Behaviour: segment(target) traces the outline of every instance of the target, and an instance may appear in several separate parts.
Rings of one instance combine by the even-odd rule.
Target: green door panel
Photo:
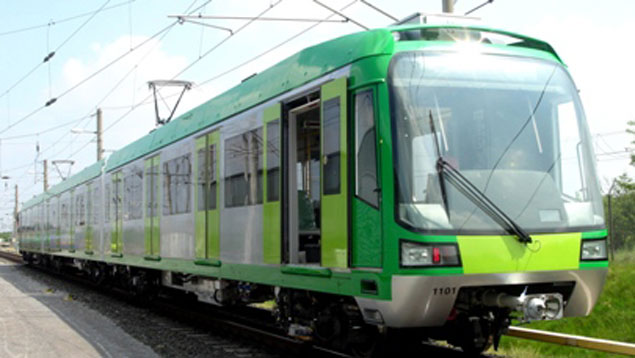
[[[218,129],[208,135],[208,148],[210,149],[208,158],[213,158],[211,168],[212,166],[211,172],[208,177],[210,178],[209,182],[208,190],[215,192],[213,208],[208,207],[207,214],[207,230],[208,235],[207,242],[207,258],[220,258],[220,208],[219,210],[220,187],[218,178],[219,176],[219,141],[220,137]]]
[[[206,205],[199,206],[200,197],[206,197],[199,192],[203,189],[200,183],[205,179],[200,177],[199,172],[199,166],[205,166],[205,163],[199,163],[200,160],[198,155],[199,151],[204,151],[207,147],[207,135],[196,139],[195,148],[193,173],[194,173],[196,179],[194,200],[195,216],[195,254],[197,258],[206,258]]]
[[[280,190],[281,186],[280,179],[280,151],[281,147],[280,142],[280,131],[281,105],[277,103],[264,110],[263,120],[264,128],[264,138],[263,140],[266,145],[264,149],[264,175],[263,186],[264,190],[263,207],[263,259],[264,263],[273,264],[280,264],[281,260],[281,221]],[[268,133],[271,131],[277,131],[277,133]]]
[[[321,254],[322,266],[344,268],[348,266],[348,218],[347,141],[347,123],[346,119],[347,107],[347,83],[346,78],[339,78],[323,85],[321,89],[321,172]]]
[[[211,259],[220,257],[220,223],[219,200],[220,189],[218,183],[219,149],[219,133],[216,129],[216,131],[201,137],[196,140],[194,159],[194,172],[196,176],[195,195],[194,203],[195,207],[195,250],[196,258],[201,259]]]
[[[460,251],[464,274],[496,273],[536,271],[565,270],[577,270],[579,266],[579,260],[581,241],[581,233],[564,233],[561,234],[532,235],[533,243],[527,245],[520,243],[514,236],[458,236],[457,239]]]
[[[144,233],[145,237],[144,244],[146,258],[158,258],[160,254],[160,219],[159,208],[161,208],[161,187],[160,182],[161,176],[159,175],[160,171],[160,158],[158,155],[145,160],[144,167],[145,192],[144,199]]]
[[[352,265],[355,267],[380,267],[382,262],[381,255],[381,219],[379,210],[371,206],[363,201],[356,198],[352,201],[353,220],[352,225],[353,242],[352,247]]]
[[[123,190],[122,181],[123,179],[121,171],[113,174],[111,178],[112,182],[112,196],[113,200],[112,204],[113,208],[113,215],[111,235],[111,254],[119,257],[122,253],[122,237],[123,215],[122,211],[123,197]]]

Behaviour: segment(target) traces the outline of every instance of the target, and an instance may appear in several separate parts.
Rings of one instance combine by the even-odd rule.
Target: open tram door
[[[319,91],[287,105],[287,126],[286,131],[288,155],[287,177],[285,181],[288,195],[288,209],[285,213],[286,226],[288,231],[284,248],[285,263],[317,266],[333,268],[348,268],[348,225],[346,123],[346,95],[347,87],[346,78],[339,78],[324,84]]]

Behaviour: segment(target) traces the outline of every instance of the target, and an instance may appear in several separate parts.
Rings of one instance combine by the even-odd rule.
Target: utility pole
[[[97,154],[97,161],[100,161],[103,157],[103,149],[102,128],[102,112],[101,108],[97,108],[96,123],[96,132]]]
[[[48,191],[48,177],[47,160],[43,160],[43,191],[46,192]]]
[[[443,13],[453,13],[454,9],[454,0],[442,0],[443,9]]]

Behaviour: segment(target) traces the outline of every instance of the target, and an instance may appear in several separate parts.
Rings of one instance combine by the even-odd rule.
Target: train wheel
[[[102,264],[93,264],[90,268],[90,278],[93,284],[99,286],[103,284],[106,278],[106,269],[104,265]]]
[[[478,356],[483,352],[491,347],[493,342],[491,323],[487,320],[476,317],[467,317],[463,316],[460,320],[460,335],[457,341],[451,342],[451,343],[460,347],[467,356]]]
[[[349,343],[349,349],[354,357],[363,358],[369,358],[381,356],[382,339],[383,337],[376,326],[364,325],[356,329],[357,333],[352,336]]]

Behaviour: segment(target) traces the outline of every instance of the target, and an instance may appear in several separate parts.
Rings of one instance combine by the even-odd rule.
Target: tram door
[[[157,155],[145,160],[144,170],[145,174],[145,211],[144,228],[145,238],[144,242],[146,258],[151,259],[160,257],[160,217],[159,212],[161,195],[160,194],[160,156]]]
[[[263,183],[264,192],[263,205],[263,262],[270,264],[277,264],[281,263],[281,213],[280,196],[281,180],[280,172],[281,160],[281,128],[280,124],[281,118],[281,105],[278,103],[265,109],[263,116],[264,130],[264,136],[263,140],[266,144],[264,152],[264,165],[265,173]]]
[[[348,216],[347,144],[347,125],[346,121],[347,105],[347,85],[346,78],[339,78],[323,85],[321,89],[321,171],[322,175],[321,190],[321,198],[322,242],[321,246],[322,266],[344,268],[348,266]]]
[[[319,98],[315,97],[288,110],[288,131],[289,167],[287,172],[289,189],[288,204],[288,255],[285,261],[292,264],[319,265],[323,267],[344,268],[348,266],[348,224],[346,135],[346,78],[340,78],[327,83],[321,87]]]
[[[197,263],[213,265],[217,264],[220,256],[220,224],[219,201],[218,169],[219,161],[219,132],[215,131],[196,140],[195,167],[195,173],[197,173],[197,181],[195,197],[196,216],[195,219],[196,253]]]
[[[112,196],[113,218],[113,225],[111,233],[111,254],[114,256],[121,256],[122,252],[122,238],[123,216],[123,203],[122,172],[120,171],[111,175],[112,181]]]

